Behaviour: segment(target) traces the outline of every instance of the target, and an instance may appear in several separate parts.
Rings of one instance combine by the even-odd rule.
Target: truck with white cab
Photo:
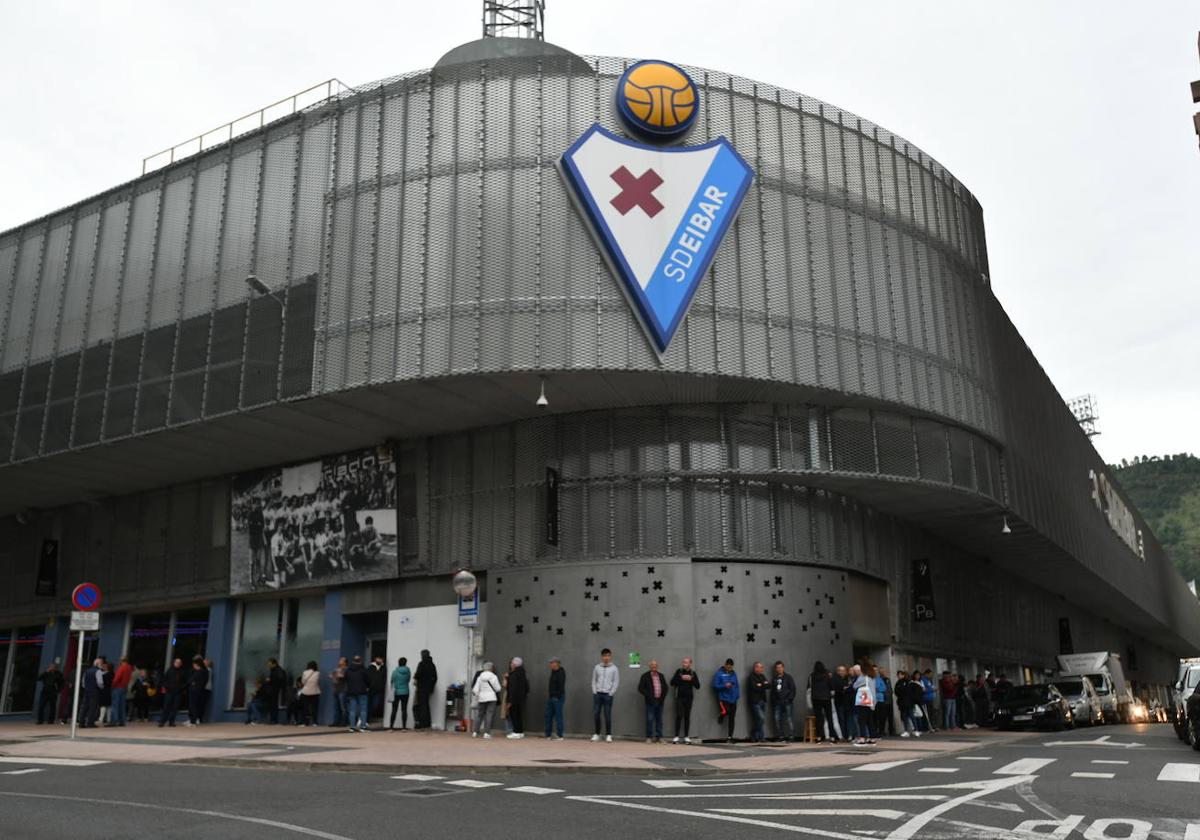
[[[1134,702],[1132,693],[1125,679],[1119,654],[1099,650],[1099,652],[1064,654],[1057,656],[1061,676],[1088,676],[1100,700],[1105,723],[1130,722],[1134,719]]]

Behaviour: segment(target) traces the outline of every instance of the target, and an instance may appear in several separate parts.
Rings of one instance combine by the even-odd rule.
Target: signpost
[[[75,608],[71,616],[70,631],[79,631],[73,695],[70,739],[74,740],[76,736],[80,693],[83,677],[82,667],[85,632],[99,630],[99,614],[97,610],[102,600],[101,589],[94,583],[86,582],[76,586],[72,593],[72,604]]]

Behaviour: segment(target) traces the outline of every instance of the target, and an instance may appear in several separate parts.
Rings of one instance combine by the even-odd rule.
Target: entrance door
[[[369,664],[376,656],[384,658],[386,663],[387,647],[387,634],[373,634],[366,637],[365,661]]]

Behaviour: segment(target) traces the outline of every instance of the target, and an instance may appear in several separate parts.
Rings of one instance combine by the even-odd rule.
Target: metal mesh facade
[[[659,364],[567,197],[553,164],[569,143],[595,121],[615,129],[609,101],[624,60],[596,58],[587,74],[527,60],[461,66],[384,82],[0,237],[0,460],[21,460],[300,396],[405,379],[512,370],[641,369],[727,375],[802,384],[901,403],[995,434],[998,428],[979,310],[986,266],[979,206],[965,189],[919,150],[871,124],[808,97],[694,68],[706,105],[690,143],[725,134],[755,167],[759,178],[669,354]],[[285,302],[249,298],[243,278],[253,272]]]

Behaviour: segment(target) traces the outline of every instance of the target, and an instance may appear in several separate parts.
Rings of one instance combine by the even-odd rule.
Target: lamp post
[[[273,292],[254,274],[250,274],[245,279],[246,284],[250,289],[252,293],[261,297],[268,297],[274,300],[280,307],[282,312],[285,308],[283,301]]]
[[[478,582],[476,576],[468,570],[460,569],[454,576],[452,580],[452,587],[459,599],[476,597],[476,616],[478,611],[478,599],[477,592]],[[475,643],[475,627],[471,624],[467,624],[467,640],[466,675],[464,679],[464,712],[469,709],[466,693],[473,687],[468,684],[474,671]],[[447,720],[447,729],[450,724]]]

